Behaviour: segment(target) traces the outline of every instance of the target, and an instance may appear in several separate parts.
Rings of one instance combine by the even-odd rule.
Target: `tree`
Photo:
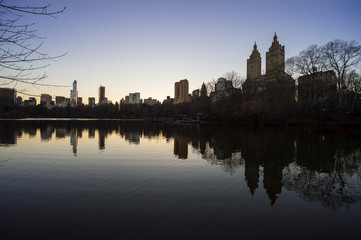
[[[339,108],[341,108],[343,103],[342,97],[347,89],[345,83],[346,79],[346,75],[349,70],[359,64],[361,60],[361,46],[355,41],[349,41],[351,42],[340,40],[335,40],[327,43],[322,49],[324,60],[325,67],[329,70],[333,70],[335,72],[335,76],[337,83],[338,96]]]
[[[354,70],[351,70],[353,71],[347,73],[346,76],[345,84],[347,91],[348,94],[350,98],[349,103],[349,110],[352,114],[354,112],[356,105],[357,98],[361,92],[361,74],[360,74]]]
[[[24,15],[34,15],[54,17],[65,10],[65,6],[63,9],[56,11],[51,11],[51,5],[37,6],[18,5],[9,3],[5,0],[0,0],[0,77],[3,81],[0,85],[8,85],[12,83],[20,83],[37,85],[58,86],[58,85],[41,84],[40,81],[47,77],[45,73],[41,75],[34,76],[33,73],[35,70],[42,69],[49,66],[49,61],[64,55],[56,56],[50,56],[47,54],[40,51],[40,49],[44,43],[43,38],[39,37],[34,29],[33,30],[34,23],[23,23],[23,19]],[[39,43],[33,43],[37,41]]]
[[[226,73],[222,76],[225,78],[232,81],[232,84],[234,88],[241,88],[242,85],[245,80],[245,79],[241,77],[241,75],[233,70],[231,71]]]

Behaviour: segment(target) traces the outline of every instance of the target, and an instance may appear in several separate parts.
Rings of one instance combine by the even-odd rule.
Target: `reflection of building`
[[[77,152],[77,149],[78,137],[76,133],[76,131],[77,133],[76,128],[72,128],[70,132],[70,144],[72,145],[73,149],[73,153],[76,157]]]
[[[181,133],[180,135],[176,134],[174,136],[174,154],[180,159],[187,159],[188,155],[188,139],[184,137],[185,136]]]
[[[40,129],[41,138],[44,142],[45,139],[47,141],[51,139],[52,137],[52,133],[53,135],[54,130],[53,126],[49,125],[47,125],[41,128]]]
[[[104,130],[99,129],[98,132],[99,130],[99,142],[98,140],[99,149],[101,150],[105,149],[105,143],[106,131]]]
[[[95,138],[95,128],[91,127],[89,127],[88,132],[88,138]]]
[[[182,80],[179,80],[181,81],[175,83],[175,90],[174,103],[189,102],[190,100],[189,91],[189,87],[188,80],[186,79]]]
[[[17,90],[16,89],[4,88],[0,88],[0,104],[10,104],[12,105],[16,103],[17,94]]]
[[[56,130],[56,138],[65,138],[65,137],[67,133],[67,131],[65,127],[57,127]]]
[[[140,140],[141,132],[135,131],[130,131],[125,133],[125,139],[129,141],[129,143],[132,143],[139,144]]]

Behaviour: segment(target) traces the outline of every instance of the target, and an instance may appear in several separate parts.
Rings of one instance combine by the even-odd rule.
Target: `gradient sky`
[[[16,0],[8,2],[21,4],[52,3],[52,9],[57,10],[66,6],[66,10],[56,18],[26,16],[24,21],[34,22],[39,35],[46,38],[42,51],[54,56],[68,52],[68,54],[54,62],[45,70],[48,76],[42,83],[72,85],[73,80],[77,80],[79,96],[83,98],[83,102],[88,103],[88,97],[98,98],[98,88],[100,84],[105,86],[106,97],[115,103],[131,92],[141,92],[141,99],[152,97],[162,101],[168,95],[174,98],[174,82],[188,78],[190,92],[200,87],[202,83],[221,77],[224,73],[234,70],[246,77],[246,62],[256,40],[262,59],[262,69],[265,69],[265,54],[271,44],[275,31],[281,44],[285,46],[286,58],[296,55],[311,44],[324,44],[334,39],[355,40],[361,44],[361,0],[346,0],[342,1],[322,0],[285,1],[257,0],[250,1],[232,0],[106,0],[46,0],[38,1]],[[17,84],[16,88],[20,90],[27,88],[27,93],[34,94],[48,93],[54,96],[64,96],[69,97],[71,88],[35,87]]]

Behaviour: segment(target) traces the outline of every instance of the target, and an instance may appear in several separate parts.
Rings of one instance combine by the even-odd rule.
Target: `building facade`
[[[17,92],[17,90],[13,88],[0,88],[0,104],[7,104],[12,105],[16,104]]]
[[[140,94],[139,92],[134,92],[136,93],[129,93],[129,104],[137,104],[141,103]]]
[[[76,106],[77,104],[78,95],[77,86],[77,82],[75,79],[73,83],[73,88],[70,92],[70,96],[71,106]]]
[[[175,87],[174,102],[175,103],[189,102],[190,101],[189,90],[189,84],[187,79],[183,79],[178,82],[175,83]]]
[[[311,74],[298,77],[298,104],[301,108],[306,110],[313,111],[321,110],[321,111],[330,109],[337,101],[337,83],[334,71],[317,72],[317,68],[313,70],[315,71]]]
[[[274,105],[295,103],[295,81],[290,75],[285,73],[285,47],[279,43],[276,33],[275,33],[272,43],[266,55],[266,75],[261,75],[261,56],[257,48],[256,42],[254,45],[253,50],[247,62],[247,78],[242,87],[246,100],[261,100]]]
[[[93,97],[89,97],[88,100],[88,105],[91,107],[95,107],[95,98]]]
[[[104,86],[100,86],[99,89],[99,105],[106,104],[105,89],[105,87]]]

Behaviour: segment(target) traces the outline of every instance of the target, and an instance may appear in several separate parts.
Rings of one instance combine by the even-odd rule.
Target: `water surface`
[[[272,128],[250,129],[218,125],[194,126],[176,126],[136,121],[120,121],[32,120],[28,121],[0,121],[0,239],[67,239],[71,238],[118,239],[122,237],[143,239],[152,237],[169,238],[207,238],[238,239],[242,238],[317,239],[359,238],[361,220],[361,133],[354,129],[328,129],[288,128],[276,129]]]

